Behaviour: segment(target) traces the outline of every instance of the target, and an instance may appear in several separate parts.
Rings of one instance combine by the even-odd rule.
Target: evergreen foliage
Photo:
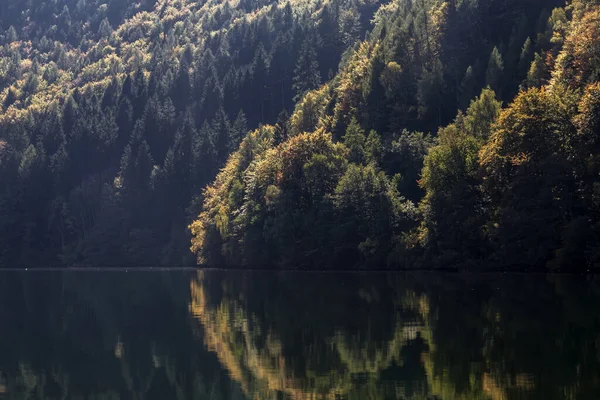
[[[600,265],[600,215],[598,211],[598,107],[600,4],[592,0],[386,1],[366,0],[167,1],[80,0],[57,3],[34,0],[0,7],[0,78],[0,266],[83,265],[190,265],[195,253],[200,261],[212,264],[273,264],[292,267],[347,266],[457,266],[591,268]]]

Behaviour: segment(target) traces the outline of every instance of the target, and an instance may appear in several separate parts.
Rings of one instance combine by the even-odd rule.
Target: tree
[[[573,215],[576,192],[572,165],[568,156],[573,152],[571,139],[574,135],[574,128],[571,121],[576,109],[576,97],[570,89],[560,90],[558,86],[553,92],[536,88],[520,93],[510,106],[501,113],[494,131],[488,143],[481,151],[481,163],[485,178],[484,190],[490,201],[490,214],[492,218],[489,229],[491,238],[497,250],[497,261],[505,265],[516,264],[538,265],[546,263],[560,239],[560,228],[566,219]]]
[[[578,109],[578,115],[573,119],[578,132],[575,142],[576,146],[574,160],[576,164],[576,171],[583,184],[582,191],[582,195],[587,203],[587,207],[593,209],[599,206],[596,192],[598,191],[598,180],[600,172],[600,139],[598,135],[600,131],[600,83],[594,83],[587,86],[579,102]]]
[[[215,136],[215,142],[218,158],[220,164],[224,163],[229,153],[229,150],[234,142],[234,139],[230,136],[232,132],[230,122],[224,110],[221,108],[217,113],[211,124],[213,133]]]
[[[178,73],[171,92],[170,98],[174,100],[173,103],[176,110],[181,111],[185,109],[189,105],[191,92],[191,81],[189,73],[188,67],[185,63],[181,63]]]
[[[365,162],[365,144],[366,138],[364,130],[360,126],[356,118],[352,118],[350,123],[343,138],[345,146],[350,150],[349,161],[354,163],[361,164]]]
[[[591,8],[578,20],[573,21],[568,32],[567,36],[564,40],[564,45],[556,60],[556,67],[553,74],[553,78],[563,83],[581,88],[587,84],[596,81],[600,79],[600,50],[598,50],[597,39],[600,35],[600,10],[597,8]],[[557,24],[566,25],[565,17],[564,14],[557,18]]]
[[[136,182],[136,186],[141,194],[146,193],[149,188],[149,182],[150,174],[154,167],[154,163],[151,155],[149,146],[144,139],[140,144],[137,150],[137,155],[134,164],[135,174],[134,178]]]
[[[360,33],[361,29],[360,22],[360,15],[356,9],[349,9],[342,12],[340,16],[339,23],[339,27],[340,37],[341,41],[346,48],[349,48],[359,40]]]
[[[67,39],[69,34],[71,30],[72,21],[69,9],[67,5],[65,5],[62,11],[58,17],[58,24],[59,31],[63,39]]]
[[[217,160],[218,156],[215,133],[210,124],[205,120],[200,129],[197,139],[193,144],[194,148],[195,162],[199,172],[198,176],[199,184],[203,185],[208,184],[213,177],[220,166]]]
[[[546,81],[548,74],[547,67],[544,60],[540,54],[536,53],[528,71],[526,81],[527,87],[532,88],[537,87],[541,87]]]
[[[466,108],[471,100],[474,96],[476,92],[477,80],[473,70],[473,66],[469,66],[465,72],[460,84],[460,97],[459,104],[462,109]]]
[[[113,30],[107,18],[105,18],[100,24],[98,31],[98,35],[102,38],[107,39],[109,38],[113,31]]]
[[[456,263],[465,260],[481,258],[485,253],[482,229],[482,197],[478,187],[478,154],[481,144],[479,140],[465,132],[461,115],[454,123],[438,132],[440,143],[431,149],[425,158],[420,184],[426,194],[419,206],[423,216],[420,235],[421,242],[429,254],[435,257],[441,265]]]
[[[520,54],[518,68],[518,72],[521,77],[526,76],[530,67],[533,57],[534,57],[533,44],[529,36],[524,43]]]
[[[204,208],[197,221],[192,224],[193,250],[199,252],[200,261],[212,263],[223,258],[230,263],[297,264],[318,258],[327,250],[321,244],[331,239],[328,222],[331,215],[331,203],[328,195],[332,194],[346,166],[347,149],[343,145],[333,143],[331,135],[321,130],[311,134],[300,134],[281,144],[278,148],[269,150],[273,137],[273,127],[265,127],[249,134],[242,143],[239,150],[231,156],[213,184],[205,192]],[[247,210],[242,214],[236,215],[239,209]],[[241,197],[234,193],[245,193]]]
[[[231,143],[230,143],[228,152],[230,153],[236,150],[248,131],[247,120],[244,112],[241,108],[236,118],[231,127],[231,132],[230,137]]]
[[[476,99],[472,100],[466,112],[466,115],[464,121],[465,128],[470,135],[482,141],[487,141],[491,133],[491,128],[500,113],[502,103],[496,99],[496,93],[488,87],[484,89]]]
[[[9,89],[3,105],[5,110],[7,109],[15,103],[18,99],[17,100],[17,95],[13,87],[9,88]]]
[[[336,72],[339,62],[339,57],[342,51],[339,22],[340,4],[336,2],[331,3],[326,3],[321,12],[317,28],[318,34],[322,41],[322,45],[318,49],[318,57],[320,69],[320,75],[328,78]]]
[[[336,212],[336,222],[334,231],[335,243],[335,252],[350,265],[356,265],[358,259],[380,267],[386,263],[386,259],[392,250],[394,235],[407,230],[413,226],[414,216],[413,204],[404,200],[393,186],[384,172],[376,170],[375,166],[371,164],[367,166],[351,164],[340,179],[335,190],[334,204]]]
[[[259,121],[266,121],[267,111],[265,103],[267,103],[269,67],[269,63],[268,56],[262,44],[256,50],[252,66],[252,82],[251,89],[254,99],[254,107],[257,107],[256,111],[256,115],[260,117]]]
[[[367,163],[375,165],[379,165],[381,163],[383,151],[383,147],[380,136],[375,130],[371,130],[368,135],[365,144],[365,155]]]
[[[321,80],[315,47],[314,39],[307,38],[302,45],[297,63],[294,71],[293,88],[296,93],[293,101],[298,101],[304,94],[310,90],[317,88],[320,84]]]
[[[102,98],[102,108],[106,109],[107,108],[112,108],[116,106],[118,101],[120,88],[120,84],[117,78],[114,76],[110,83],[107,87]]]
[[[433,70],[424,70],[418,82],[417,98],[419,106],[419,117],[422,119],[431,121],[429,126],[433,129],[441,124],[442,102],[443,84],[444,86],[443,73],[443,69],[441,64],[439,61],[435,63]]]
[[[485,76],[486,78],[486,84],[492,89],[497,91],[501,88],[503,76],[504,69],[504,65],[502,57],[497,47],[494,47],[489,59],[487,68]]]
[[[277,145],[284,141],[288,139],[290,135],[289,122],[289,113],[285,109],[280,112],[274,128],[275,128],[274,139],[274,144]]]
[[[7,43],[10,43],[15,42],[18,40],[18,36],[15,28],[11,25],[8,29],[6,35],[6,39]]]
[[[59,72],[57,66],[54,62],[51,62],[44,70],[42,77],[42,78],[50,84],[52,84],[56,82],[56,81],[59,77]]]

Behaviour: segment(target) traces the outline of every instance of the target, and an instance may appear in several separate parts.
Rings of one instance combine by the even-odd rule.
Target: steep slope
[[[82,0],[61,2],[15,2],[0,9],[0,115],[0,266],[91,265],[178,265],[191,263],[186,227],[190,220],[188,207],[196,213],[198,200],[192,201],[213,178],[248,130],[262,123],[274,123],[292,109],[294,97],[314,88],[335,72],[343,51],[364,35],[375,8],[370,1],[266,1],[168,0],[135,2]],[[303,69],[307,59],[311,69]]]
[[[559,2],[513,1],[462,2],[434,0],[416,2],[394,1],[380,7],[374,17],[373,31],[344,58],[339,74],[324,86],[303,96],[287,123],[252,134],[205,193],[204,211],[193,225],[192,248],[202,262],[261,263],[314,267],[333,266],[453,266],[517,268],[549,267],[583,269],[597,266],[598,255],[597,170],[598,66],[598,2],[575,0],[560,8]],[[320,142],[307,150],[306,143]]]

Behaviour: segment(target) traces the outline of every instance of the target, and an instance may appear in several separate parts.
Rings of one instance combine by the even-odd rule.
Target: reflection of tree
[[[430,352],[430,359],[426,364],[432,387],[432,392],[444,399],[577,399],[600,398],[598,331],[600,292],[594,283],[581,278],[562,275],[548,278],[540,275],[506,275],[445,276],[443,281],[436,281],[435,277],[428,275],[426,284],[422,278],[420,285],[431,301],[430,325],[435,349]],[[569,287],[569,291],[557,290],[557,286]]]
[[[187,275],[178,273],[104,273],[70,273],[1,273],[0,286],[0,398],[13,399],[194,399],[241,399],[242,395],[236,384],[231,384],[214,356],[204,351],[202,343],[195,335],[189,324]]]
[[[330,280],[319,276],[319,282],[313,281],[312,288],[278,280],[288,298],[287,302],[268,291],[253,290],[252,285],[245,286],[244,280],[201,273],[191,284],[192,299],[191,312],[202,323],[208,348],[216,353],[222,363],[251,398],[276,398],[282,394],[295,399],[320,398],[386,398],[406,389],[406,381],[415,382],[419,374],[425,377],[421,354],[427,350],[427,345],[418,331],[423,325],[417,321],[418,314],[412,310],[402,309],[398,312],[394,311],[394,303],[400,304],[397,294],[390,292],[384,279],[376,285],[350,283],[347,287],[329,287],[338,299],[329,298],[327,292]],[[303,308],[313,310],[312,321],[303,319],[302,324],[294,323],[294,329],[279,325],[281,321],[293,322],[283,314],[305,315]],[[426,394],[425,379],[422,386],[413,388],[415,396]],[[381,299],[389,299],[391,314],[379,313],[386,304]],[[295,290],[321,293],[311,297],[291,292]],[[345,314],[345,305],[352,305],[355,309],[340,319],[340,314]],[[211,298],[211,290],[215,287],[223,287],[222,291]],[[250,309],[259,297],[263,309]],[[254,282],[262,277],[248,277]],[[315,304],[323,304],[319,311]],[[295,276],[299,278],[304,282],[306,277]],[[248,291],[240,291],[244,286]]]
[[[589,308],[585,303],[598,303],[600,291],[593,284],[562,276],[556,284],[540,276],[515,276],[403,275],[347,277],[294,275],[292,279],[283,275],[199,273],[191,284],[191,312],[201,324],[209,350],[213,351],[250,398],[327,398],[499,400],[526,399],[577,399],[598,398],[600,380],[598,324],[600,312]]]
[[[176,399],[309,398],[435,400],[583,400],[600,398],[600,280],[594,278],[521,276],[414,274],[382,275],[218,273],[180,274],[142,273],[114,274],[105,272],[96,274],[50,273],[39,274],[3,273],[0,280],[0,399]]]

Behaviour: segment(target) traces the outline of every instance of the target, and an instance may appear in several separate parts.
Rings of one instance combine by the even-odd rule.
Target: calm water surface
[[[473,275],[422,273],[378,274],[261,273],[176,271],[172,272],[0,272],[0,399],[475,399],[600,399],[600,278],[594,277],[477,274]]]

